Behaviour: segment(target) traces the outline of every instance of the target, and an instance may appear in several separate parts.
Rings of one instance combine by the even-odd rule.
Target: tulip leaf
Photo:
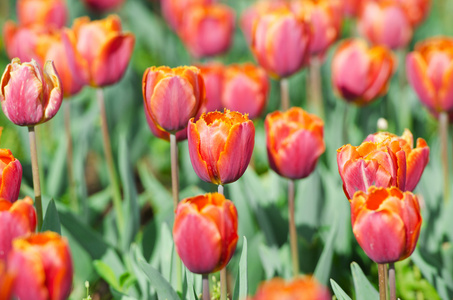
[[[65,178],[65,169],[67,158],[67,139],[60,139],[56,152],[52,158],[52,167],[50,168],[46,177],[47,189],[47,194],[52,197],[58,197],[66,183]],[[68,105],[70,103],[63,103]]]
[[[240,259],[239,264],[238,274],[234,290],[234,295],[233,299],[244,299],[247,297],[248,289],[248,282],[247,275],[248,271],[247,266],[247,240],[245,236],[243,238],[242,250]]]
[[[358,300],[379,299],[379,293],[368,280],[360,267],[356,262],[351,262],[351,270],[353,277],[354,284],[356,295],[356,299]]]
[[[174,300],[179,300],[179,296],[166,279],[154,268],[150,264],[146,263],[142,258],[139,262],[142,270],[145,273],[149,280],[151,285],[156,291],[159,299]]]
[[[336,237],[338,219],[334,221],[334,225],[331,226],[329,235],[323,251],[315,269],[314,275],[321,284],[326,285],[328,282],[333,257],[335,236]]]
[[[337,283],[332,279],[330,279],[330,284],[331,282],[332,289],[335,295],[338,300],[351,300],[351,299]]]
[[[57,233],[61,235],[61,228],[60,221],[57,209],[55,203],[56,202],[52,199],[51,199],[47,207],[45,216],[43,220],[43,224],[41,230],[42,232],[47,231],[52,231]]]
[[[119,291],[122,291],[121,287],[117,278],[114,272],[110,267],[109,265],[104,262],[100,260],[96,260],[92,263],[96,271],[108,284],[114,288]]]

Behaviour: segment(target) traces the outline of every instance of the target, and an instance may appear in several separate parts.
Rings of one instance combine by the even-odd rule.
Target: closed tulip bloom
[[[14,157],[9,149],[0,149],[0,198],[6,199],[10,202],[14,202],[18,199],[20,188],[22,176],[22,167],[19,161]]]
[[[356,191],[367,191],[369,187],[373,185],[377,187],[397,187],[403,191],[412,191],[418,183],[425,167],[429,159],[429,148],[423,138],[418,138],[416,148],[413,148],[413,137],[410,131],[406,129],[403,135],[399,137],[391,133],[383,132],[368,136],[366,140],[358,147],[349,144],[342,147],[337,150],[337,159],[339,172],[343,182],[343,189],[348,199],[351,199]]]
[[[195,116],[205,100],[205,89],[203,79],[198,68],[194,67],[178,67],[173,69],[163,66],[161,67],[151,67],[146,70],[143,77],[142,86],[144,101],[145,111],[158,127],[160,129],[173,133],[187,127],[188,120]]]
[[[289,281],[277,277],[261,283],[258,288],[253,300],[279,300],[283,299],[288,300],[329,300],[332,298],[327,288],[322,285],[312,276],[305,276],[303,277],[297,277]]]
[[[185,13],[192,7],[200,5],[208,5],[215,2],[212,0],[160,0],[161,4],[162,14],[167,23],[174,31],[178,31],[181,29],[184,16]]]
[[[53,26],[59,28],[65,26],[67,19],[68,14],[66,4],[64,0],[17,0],[17,13],[20,24],[25,26],[33,24],[40,24],[46,26]]]
[[[396,69],[396,63],[393,53],[386,48],[381,46],[368,47],[364,40],[350,39],[342,42],[337,49],[332,59],[331,72],[332,70],[332,83],[337,93],[345,100],[360,105],[368,104],[374,100],[386,94],[388,89],[388,84],[392,75]]]
[[[224,107],[230,110],[239,112],[243,114],[248,114],[250,119],[254,119],[260,116],[266,106],[269,88],[269,82],[265,70],[250,63],[246,63],[244,64],[235,64],[228,66],[225,70],[222,97],[222,102]]]
[[[32,199],[30,197],[26,197],[13,203],[3,198],[0,198],[0,222],[1,226],[0,233],[0,261],[5,259],[11,250],[12,248],[12,243],[15,238],[22,237],[35,231],[37,222],[36,213],[34,208]]]
[[[417,44],[414,51],[408,54],[406,60],[406,73],[410,84],[416,92],[422,103],[426,106],[433,112],[453,112],[453,38],[447,37],[433,37],[425,40]]]
[[[299,71],[302,67],[308,63],[311,37],[311,30],[310,25],[299,16],[297,16],[288,9],[283,8],[266,14],[261,15],[255,24],[253,32],[252,47],[253,52],[258,62],[271,76],[279,78],[287,77]]]
[[[58,112],[63,98],[61,82],[52,61],[47,61],[44,66],[43,71],[35,61],[21,63],[20,59],[16,58],[7,66],[0,83],[0,98],[3,111],[9,120],[17,125],[24,126],[33,126],[48,121]]]
[[[416,196],[410,192],[403,192],[396,187],[386,188],[379,188],[372,186],[366,192],[362,191],[355,193],[351,201],[351,220],[353,232],[359,244],[369,258],[379,264],[392,263],[402,260],[410,256],[415,249],[419,236],[422,219],[418,200]]]
[[[323,138],[323,121],[315,115],[307,113],[302,109],[298,107],[294,107],[285,112],[276,111],[267,115],[265,122],[265,126],[267,150],[270,167],[281,176],[292,179],[299,179],[304,178],[311,174],[315,167],[318,159],[325,150],[325,146]]]
[[[184,264],[191,272],[199,274],[206,274],[218,271],[227,265],[235,251],[238,238],[237,232],[238,220],[237,211],[233,203],[225,198],[222,194],[216,193],[212,193],[184,199],[177,205],[173,230],[173,236],[176,247],[176,251]]]
[[[157,137],[158,138],[168,141],[170,141],[170,133],[164,130],[160,129],[153,119],[152,119],[151,115],[145,112],[145,115],[147,123],[153,135]],[[187,139],[187,130],[188,129],[184,128],[175,133],[176,141],[182,141],[186,139]]]
[[[91,9],[99,12],[103,12],[115,9],[119,7],[123,4],[125,0],[85,0],[83,1],[87,7]]]
[[[17,274],[13,294],[20,299],[53,300],[59,300],[68,299],[72,287],[73,271],[73,266],[69,246],[66,240],[56,233],[49,231],[30,235],[28,237],[15,239],[13,242],[13,248],[8,258],[8,267],[9,271]],[[27,272],[22,271],[27,269]]]
[[[248,119],[247,115],[242,115],[241,113],[225,110],[224,113],[218,112],[212,112],[202,115],[195,123],[194,119],[189,120],[188,129],[188,142],[190,158],[195,172],[202,180],[216,184],[221,185],[233,182],[240,178],[245,171],[250,161],[254,145],[255,129],[252,121]]]
[[[201,116],[201,113],[205,113],[213,111],[221,111],[224,107],[222,103],[222,93],[224,77],[225,67],[222,63],[212,62],[207,64],[197,66],[200,70],[204,81],[206,93],[206,100],[200,109],[197,116]]]

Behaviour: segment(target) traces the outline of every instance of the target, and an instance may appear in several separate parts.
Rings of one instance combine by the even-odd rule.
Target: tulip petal
[[[8,149],[0,149],[0,198],[4,198],[11,202],[17,201],[19,195],[20,187],[22,176],[22,167],[19,161],[13,157],[11,151]]]
[[[407,168],[406,185],[405,187],[407,191],[413,191],[418,183],[427,164],[429,160],[429,153],[430,151],[427,145],[425,140],[419,138],[417,141],[417,147],[411,151],[407,159]]]
[[[407,55],[406,62],[406,73],[408,77],[408,81],[416,92],[422,103],[426,105],[430,110],[438,109],[437,98],[436,92],[432,83],[427,76],[427,72],[428,66],[419,53],[413,52]]]
[[[0,239],[0,260],[5,260],[10,252],[12,248],[12,242],[15,238],[23,236],[31,232],[27,220],[19,213],[13,213],[10,211],[2,211],[0,214],[0,224],[2,224]]]
[[[61,105],[63,99],[63,95],[61,85],[61,81],[58,75],[53,62],[51,61],[47,61],[44,66],[43,74],[44,80],[46,87],[47,92],[49,95],[45,98],[49,101],[45,105],[45,110],[44,114],[43,121],[46,121],[52,118],[58,111]]]
[[[187,130],[188,130],[188,145],[191,162],[195,172],[202,181],[211,182],[211,176],[209,172],[208,173],[208,168],[207,164],[203,159],[200,153],[200,137],[197,126],[193,121],[192,118],[189,122]]]
[[[443,76],[442,85],[442,87],[439,92],[439,102],[441,106],[444,111],[451,111],[453,108],[453,63],[449,61],[449,64]]]

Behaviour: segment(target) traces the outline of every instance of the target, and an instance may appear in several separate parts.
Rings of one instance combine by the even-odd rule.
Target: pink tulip
[[[83,0],[83,1],[87,7],[95,11],[102,12],[113,10],[119,7],[123,4],[125,0]]]
[[[184,16],[185,13],[192,7],[200,5],[208,5],[215,2],[212,0],[161,0],[161,4],[162,14],[164,18],[167,22],[170,27],[175,31],[179,31],[181,29]]]
[[[214,62],[202,65],[196,65],[200,70],[205,84],[206,94],[206,100],[200,109],[197,117],[202,116],[200,114],[215,111],[221,111],[224,107],[221,101],[224,77],[225,67],[223,64]]]
[[[18,199],[22,177],[22,167],[19,161],[14,157],[9,149],[0,149],[0,199],[5,199],[12,203]]]
[[[54,26],[57,28],[63,27],[66,23],[68,14],[66,4],[64,0],[17,0],[17,12],[20,25],[26,25],[39,24],[45,26]]]

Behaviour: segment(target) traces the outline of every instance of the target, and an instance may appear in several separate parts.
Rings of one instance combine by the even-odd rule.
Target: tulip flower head
[[[416,26],[420,25],[429,13],[432,0],[397,0],[398,2],[403,8],[413,28],[418,27]]]
[[[344,191],[348,199],[351,199],[356,191],[367,191],[370,186],[383,187],[397,187],[403,191],[413,191],[418,183],[425,167],[429,159],[429,149],[425,140],[421,138],[417,139],[417,146],[413,149],[413,137],[410,131],[406,129],[403,136],[399,137],[390,133],[382,132],[371,135],[358,147],[349,144],[342,147],[337,150],[337,161],[340,175],[342,179]]]
[[[237,232],[238,220],[237,211],[233,203],[225,198],[222,194],[216,193],[212,193],[184,199],[178,204],[175,215],[175,220],[173,230],[173,235],[177,253],[185,265],[191,272],[199,274],[206,274],[218,271],[227,265],[235,251],[238,238]]]
[[[9,149],[0,149],[0,198],[5,199],[12,203],[18,199],[22,177],[22,167],[19,161],[14,157]]]
[[[170,133],[166,131],[159,128],[149,114],[145,112],[145,115],[147,123],[153,135],[158,138],[168,141],[170,141]],[[184,128],[175,133],[176,140],[177,142],[182,141],[187,139],[187,130],[188,129]]]
[[[418,200],[416,196],[410,192],[403,192],[396,187],[386,188],[379,188],[372,186],[367,192],[361,191],[356,192],[351,201],[351,220],[353,232],[360,246],[370,258],[378,264],[393,263],[404,259],[410,256],[415,249],[419,236],[422,219]]]
[[[277,300],[281,299],[314,300],[329,300],[332,298],[327,288],[322,285],[313,277],[309,276],[297,277],[288,282],[281,278],[275,278],[261,283],[258,288],[253,300]]]
[[[188,120],[195,116],[205,100],[205,91],[204,82],[199,69],[195,67],[182,67],[172,68],[161,66],[163,67],[151,67],[146,70],[143,77],[142,88],[144,100],[145,112],[151,120],[153,120],[157,127],[168,132],[173,133],[187,127]]]
[[[50,120],[58,111],[61,105],[63,96],[60,79],[52,61],[46,61],[43,71],[34,59],[30,62],[21,63],[20,59],[15,58],[6,68],[1,79],[0,88],[0,98],[3,111],[9,120],[17,125],[24,126],[33,126]]]
[[[161,0],[161,4],[162,14],[167,23],[173,30],[177,32],[181,29],[184,15],[190,8],[200,5],[209,5],[215,1],[213,0]]]
[[[345,100],[360,105],[368,104],[374,100],[386,94],[390,79],[396,69],[396,62],[393,54],[387,48],[380,46],[376,46],[369,48],[366,43],[362,40],[349,39],[342,42],[335,52],[332,61],[332,83],[337,93]]]
[[[315,115],[307,113],[302,109],[298,107],[294,107],[285,112],[276,111],[267,115],[265,122],[265,127],[268,157],[270,166],[273,170],[281,176],[292,179],[299,179],[304,178],[311,174],[315,167],[318,159],[325,150],[323,135],[323,121]]]
[[[113,10],[119,7],[123,4],[125,0],[84,0],[85,5],[89,8],[95,11],[102,12]]]
[[[20,25],[26,26],[34,24],[37,24],[45,26],[52,26],[58,28],[62,28],[66,24],[68,13],[65,1],[63,0],[17,0],[17,12]]]
[[[201,65],[197,65],[201,72],[204,81],[206,92],[206,100],[200,109],[198,115],[199,117],[203,113],[205,113],[218,110],[218,111],[223,110],[224,107],[222,103],[222,94],[224,78],[225,67],[222,63],[212,62],[207,64]]]
[[[218,112],[211,112],[203,115],[195,122],[193,118],[189,121],[188,128],[188,142],[190,158],[195,172],[203,181],[210,182],[218,185],[222,185],[233,182],[240,178],[245,171],[250,161],[254,145],[255,129],[252,121],[248,119],[247,115],[242,115],[241,113],[225,110],[224,113]]]

